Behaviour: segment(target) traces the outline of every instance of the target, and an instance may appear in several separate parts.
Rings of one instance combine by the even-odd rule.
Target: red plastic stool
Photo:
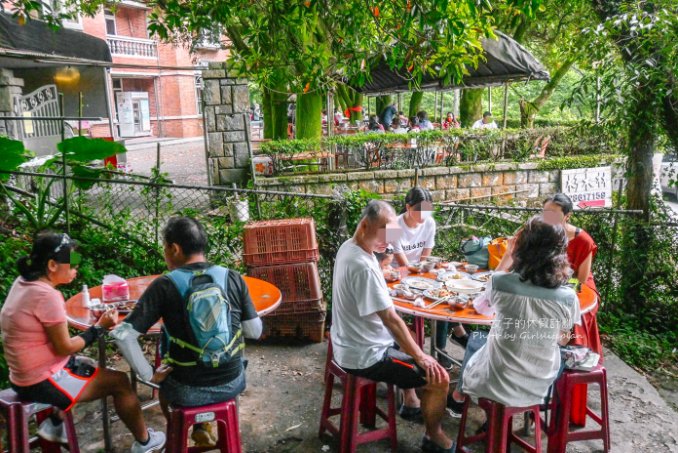
[[[167,440],[165,449],[166,453],[194,453],[217,449],[222,453],[242,453],[236,399],[209,405],[193,407],[173,406],[169,408],[170,415],[167,430]],[[194,447],[188,447],[188,429],[197,423],[217,421],[218,440],[216,446]]]
[[[327,366],[325,388],[325,394],[320,423],[319,436],[328,431],[340,440],[340,453],[354,453],[358,445],[385,439],[390,439],[391,451],[397,451],[397,441],[395,399],[394,386],[389,384],[387,388],[387,413],[376,406],[376,388],[377,382],[349,374],[338,365],[334,360],[330,360]],[[331,401],[335,377],[342,381],[343,395],[341,407],[331,408]],[[374,429],[362,433],[358,433],[358,424],[371,428],[375,428],[377,415],[387,422],[387,427],[379,429]],[[339,427],[331,421],[331,417],[340,415],[340,423]]]
[[[38,403],[26,403],[20,401],[17,394],[11,389],[0,390],[0,409],[6,421],[8,434],[8,447],[10,453],[24,453],[37,446],[41,447],[43,452],[61,452],[60,444],[38,438],[31,440],[28,430],[29,418],[35,414],[38,425],[52,413],[52,406]],[[68,440],[67,449],[73,453],[79,453],[79,449],[72,414],[68,411],[64,421]]]
[[[466,423],[471,399],[466,396],[456,444],[456,453],[465,453],[469,451],[465,446],[482,441],[486,441],[485,453],[504,453],[509,452],[511,443],[515,443],[528,452],[541,453],[541,423],[539,409],[539,405],[524,407],[507,407],[500,403],[483,398],[479,399],[479,406],[486,411],[488,422],[488,431],[470,436],[466,436]],[[527,412],[533,413],[535,421],[535,445],[530,445],[512,431],[512,421],[514,416],[526,413]]]
[[[564,453],[568,442],[598,439],[602,439],[604,451],[608,453],[610,446],[610,438],[608,408],[608,401],[606,371],[604,367],[599,365],[591,371],[583,371],[565,370],[555,384],[555,393],[553,401],[553,410],[548,431],[549,436],[548,447],[548,453]],[[599,425],[599,429],[593,429],[579,430],[571,432],[569,428],[572,390],[577,384],[596,384],[600,387],[601,407],[601,415],[596,414],[590,407],[586,406],[586,413]]]

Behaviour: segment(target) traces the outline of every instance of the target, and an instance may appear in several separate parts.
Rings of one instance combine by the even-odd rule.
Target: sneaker
[[[64,423],[63,422],[55,425],[50,416],[40,424],[37,433],[38,436],[48,441],[63,444],[68,444],[68,439]]]
[[[464,402],[459,402],[454,399],[450,393],[447,396],[447,404],[446,402],[447,411],[451,417],[456,418],[461,418],[463,412]]]
[[[420,407],[409,407],[402,404],[399,409],[398,412],[401,417],[402,418],[408,421],[417,422],[423,420],[422,412]]]
[[[425,453],[454,453],[456,449],[456,442],[453,442],[451,448],[445,448],[440,446],[434,442],[428,437],[424,435],[422,442],[421,450]]]
[[[142,453],[157,452],[161,451],[165,444],[165,434],[162,432],[155,432],[151,427],[146,430],[148,431],[149,439],[147,443],[143,445],[135,439],[130,450],[130,453]]]

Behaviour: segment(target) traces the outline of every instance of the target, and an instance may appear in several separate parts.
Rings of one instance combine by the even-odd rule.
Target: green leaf
[[[67,161],[72,162],[88,163],[94,160],[98,160],[107,158],[116,154],[126,152],[125,147],[121,144],[101,139],[92,139],[84,137],[74,137],[65,140],[57,145],[59,151],[66,155]]]
[[[29,151],[25,149],[23,143],[20,141],[14,140],[4,137],[0,137],[0,171],[15,171],[20,165],[29,160],[32,155]],[[10,176],[7,174],[0,174],[0,180],[6,180]]]
[[[86,178],[98,178],[101,173],[101,170],[78,165],[72,167],[73,176],[77,177]],[[97,181],[84,181],[76,179],[73,182],[75,186],[81,189],[86,190],[96,185]]]

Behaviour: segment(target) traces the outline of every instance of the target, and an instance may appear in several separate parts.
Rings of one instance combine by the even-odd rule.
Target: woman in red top
[[[591,269],[598,247],[590,235],[583,230],[569,223],[573,208],[573,204],[570,198],[562,193],[557,193],[545,201],[543,215],[546,221],[553,224],[562,224],[567,232],[568,238],[567,254],[573,273],[573,277],[577,278],[582,285],[586,285],[597,292],[596,286]],[[598,309],[598,303],[593,309],[582,315],[581,324],[574,324],[574,333],[570,344],[584,346],[599,354],[601,364],[603,359],[603,354],[596,317]],[[572,403],[570,421],[575,425],[584,426],[586,421],[587,386],[583,383],[575,386],[571,397]]]

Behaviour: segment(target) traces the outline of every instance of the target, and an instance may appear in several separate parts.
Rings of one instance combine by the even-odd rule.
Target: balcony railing
[[[112,56],[138,57],[149,58],[157,58],[157,42],[153,40],[128,37],[114,36],[107,36],[107,40]]]

